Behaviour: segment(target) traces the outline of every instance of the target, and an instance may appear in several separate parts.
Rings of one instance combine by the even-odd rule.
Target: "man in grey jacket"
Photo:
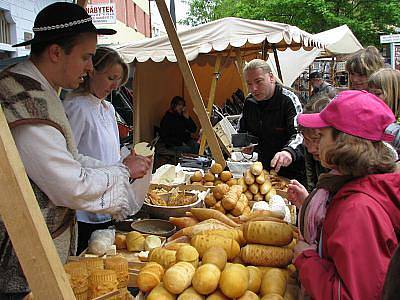
[[[313,88],[310,98],[314,98],[318,96],[327,96],[332,99],[332,98],[336,96],[337,92],[337,90],[331,85],[325,81],[323,80],[322,75],[319,71],[312,71],[309,76],[309,80]]]

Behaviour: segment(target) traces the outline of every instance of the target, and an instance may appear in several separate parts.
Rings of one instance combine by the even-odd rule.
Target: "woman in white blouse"
[[[114,90],[117,89],[127,81],[129,73],[128,65],[124,62],[117,52],[107,47],[99,47],[93,57],[93,65],[94,69],[85,79],[79,88],[68,94],[63,104],[70,123],[78,150],[82,154],[95,158],[103,162],[108,165],[112,165],[120,162],[120,145],[118,129],[113,105],[104,99]],[[99,229],[106,229],[111,223],[111,215],[99,214],[83,211],[77,211],[78,229],[78,253],[82,252],[88,245],[88,241],[92,232]]]

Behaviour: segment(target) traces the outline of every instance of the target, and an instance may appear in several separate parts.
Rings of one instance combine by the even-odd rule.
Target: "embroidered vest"
[[[1,105],[10,128],[15,128],[16,126],[30,124],[46,124],[54,127],[60,131],[66,139],[68,151],[76,158],[78,153],[74,142],[73,135],[62,104],[59,98],[49,92],[44,90],[39,82],[27,76],[7,71],[0,73],[0,105]],[[11,293],[29,291],[29,287],[27,285],[10,240],[6,231],[4,223],[0,220],[0,293]],[[31,185],[51,235],[53,239],[57,237],[70,227],[73,223],[75,214],[74,210],[68,208],[55,206],[43,191],[30,179]],[[57,249],[60,251],[68,251],[68,249]]]

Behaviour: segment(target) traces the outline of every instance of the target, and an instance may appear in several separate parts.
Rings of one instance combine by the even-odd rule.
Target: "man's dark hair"
[[[31,56],[39,57],[46,49],[48,47],[51,45],[56,44],[60,46],[64,51],[66,54],[70,54],[72,50],[81,40],[88,35],[90,35],[95,34],[90,32],[86,32],[84,33],[80,33],[64,37],[49,41],[47,41],[39,43],[32,43],[30,52]]]
[[[180,104],[186,105],[184,104],[186,104],[184,99],[180,96],[174,96],[172,99],[170,104],[171,108],[175,108]]]

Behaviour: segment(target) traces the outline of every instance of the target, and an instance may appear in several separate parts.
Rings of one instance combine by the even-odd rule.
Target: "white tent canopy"
[[[188,61],[192,61],[200,54],[226,50],[230,46],[244,49],[251,49],[267,40],[271,44],[276,44],[278,49],[284,50],[288,47],[298,49],[303,45],[306,49],[310,50],[315,47],[323,48],[323,44],[316,38],[312,35],[296,27],[281,23],[228,17],[204,24],[177,33]],[[155,62],[160,62],[166,59],[171,62],[176,62],[176,58],[173,50],[167,35],[155,38],[143,40],[117,47],[117,49],[124,57],[127,61],[131,62],[135,60],[139,62],[144,62],[150,59]]]
[[[336,56],[350,54],[355,52],[363,48],[362,46],[347,25],[343,25],[314,35],[314,36],[325,45],[325,50],[321,49],[315,48],[310,51],[304,51],[303,49],[299,49],[299,51],[292,51],[288,49],[284,51],[278,51],[278,56],[282,72],[283,84],[287,86],[291,86],[295,80],[299,77],[302,72],[306,70],[309,65],[317,58],[323,54],[326,55]],[[277,70],[275,60],[268,59],[268,62],[272,69],[276,77],[277,75]]]
[[[310,64],[320,55],[320,49],[315,48],[310,51],[305,51],[304,49],[300,49],[297,51],[293,51],[290,49],[283,51],[278,51],[278,58],[282,72],[282,83],[286,86],[290,87],[293,83],[300,75],[303,71],[307,69]],[[278,78],[278,73],[276,63],[274,59],[268,59],[267,62],[270,66],[275,77]]]
[[[314,35],[317,39],[322,41],[326,46],[326,50],[329,54],[334,55],[341,55],[350,54],[362,49],[363,48],[361,44],[354,35],[347,25],[343,25],[320,33]]]

